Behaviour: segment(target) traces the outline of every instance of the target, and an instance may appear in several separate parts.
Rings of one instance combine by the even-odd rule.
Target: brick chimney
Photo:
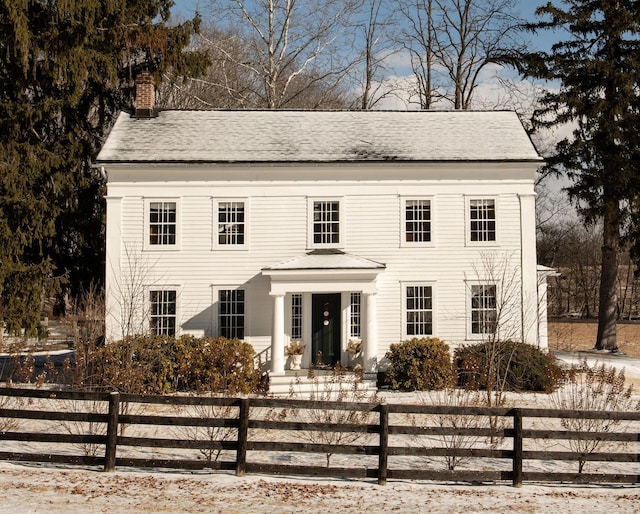
[[[157,116],[157,112],[155,108],[155,82],[153,76],[147,71],[143,71],[136,79],[135,118],[149,118]]]

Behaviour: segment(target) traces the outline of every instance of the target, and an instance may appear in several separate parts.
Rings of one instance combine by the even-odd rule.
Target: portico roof
[[[263,269],[263,272],[305,270],[380,270],[385,269],[385,265],[381,263],[354,255],[345,253],[343,251],[335,249],[319,249],[308,252],[304,255],[291,258],[269,267]]]

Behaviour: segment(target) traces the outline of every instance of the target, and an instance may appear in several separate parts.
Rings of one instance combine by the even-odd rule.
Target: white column
[[[538,311],[537,272],[535,215],[535,193],[526,195],[519,195],[520,204],[521,242],[521,293],[522,331],[522,341],[536,346],[538,340]]]
[[[376,323],[377,319],[376,306],[376,294],[365,293],[365,309],[366,321],[364,338],[363,359],[363,366],[365,374],[377,372],[377,353],[378,349],[377,338],[377,330]]]
[[[284,353],[284,343],[285,339],[284,326],[284,318],[285,314],[284,305],[284,294],[274,294],[272,331],[271,346],[271,375],[283,375],[285,358]]]

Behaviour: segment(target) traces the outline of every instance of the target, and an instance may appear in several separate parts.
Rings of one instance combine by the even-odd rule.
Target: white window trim
[[[212,313],[213,317],[212,322],[213,333],[214,337],[222,337],[220,324],[219,299],[219,292],[223,290],[244,290],[244,336],[243,341],[247,342],[251,341],[248,335],[249,323],[249,316],[250,312],[249,307],[250,302],[247,292],[247,288],[245,285],[231,284],[213,284],[211,287],[211,297]]]
[[[307,249],[333,248],[342,249],[346,246],[345,219],[345,197],[307,197]],[[314,243],[314,221],[313,217],[314,213],[314,202],[338,202],[339,206],[339,239],[338,243]]]
[[[176,320],[175,337],[179,337],[182,333],[181,326],[181,299],[182,285],[176,284],[154,284],[144,286],[144,292],[145,296],[144,301],[145,308],[144,311],[144,325],[150,335],[152,333],[151,320],[151,306],[150,295],[151,291],[176,291],[176,312],[175,316]]]
[[[471,341],[488,341],[495,337],[495,335],[490,333],[481,333],[477,334],[472,332],[472,286],[495,286],[496,292],[496,303],[498,303],[501,292],[499,286],[495,281],[489,280],[467,280],[465,283],[465,293],[466,331],[466,340]],[[496,304],[496,312],[498,313],[499,306]],[[499,327],[495,328],[499,331]]]
[[[435,218],[435,198],[432,196],[400,196],[400,218],[401,222],[400,231],[400,247],[436,247],[435,226],[434,220]],[[406,201],[426,200],[430,202],[430,241],[426,242],[410,242],[406,240]]]
[[[182,217],[181,198],[169,197],[145,197],[144,199],[144,231],[144,238],[143,251],[176,251],[181,249],[182,223]],[[157,202],[172,202],[176,204],[176,235],[175,244],[171,245],[167,244],[153,245],[149,243],[150,235],[150,204]]]
[[[501,221],[500,217],[499,198],[494,195],[474,195],[472,196],[465,196],[465,246],[474,247],[496,247],[500,245],[500,225]],[[496,236],[494,241],[471,241],[471,227],[470,204],[472,200],[494,200],[495,218],[495,228]]]
[[[405,339],[427,337],[434,337],[437,333],[437,294],[436,283],[433,281],[408,281],[406,282],[401,282],[401,300],[402,324],[401,331],[403,340]],[[417,287],[424,286],[431,287],[432,297],[432,333],[423,335],[411,335],[407,334],[407,313],[406,304],[407,298],[406,289],[413,286]]]
[[[214,250],[227,251],[244,251],[249,250],[250,234],[250,222],[249,218],[250,208],[250,202],[249,198],[243,197],[237,197],[223,198],[218,197],[213,199],[212,204],[213,215],[212,238],[212,246]],[[218,224],[219,204],[228,202],[242,202],[244,205],[244,244],[220,244],[218,241]]]

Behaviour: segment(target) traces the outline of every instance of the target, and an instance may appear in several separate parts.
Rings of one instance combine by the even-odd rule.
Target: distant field
[[[566,320],[550,319],[548,331],[549,341],[549,348],[553,350],[572,351],[592,349],[595,345],[597,330],[597,322],[590,320]],[[640,358],[640,322],[620,322],[617,326],[618,344],[620,351],[630,356]]]

